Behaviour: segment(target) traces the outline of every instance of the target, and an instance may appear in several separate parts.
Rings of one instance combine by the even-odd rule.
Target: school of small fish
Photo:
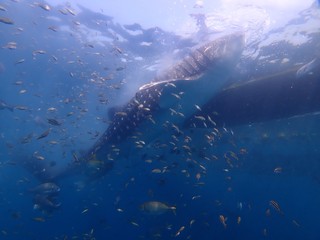
[[[25,47],[21,41],[26,31],[14,15],[11,5],[0,3],[0,19],[1,27],[11,28],[6,37],[10,40],[1,45],[0,51],[14,53],[10,63],[19,73],[15,78],[10,80],[18,100],[14,105],[1,99],[0,108],[6,114],[13,114],[16,122],[30,124],[35,127],[33,132],[26,132],[23,127],[15,129],[17,133],[23,133],[15,144],[7,142],[7,147],[12,155],[20,149],[17,145],[27,148],[34,144],[30,158],[46,166],[40,169],[32,166],[32,173],[36,176],[44,176],[50,167],[55,167],[58,161],[54,159],[55,152],[61,152],[61,159],[71,159],[71,166],[81,166],[76,170],[88,178],[85,183],[81,181],[74,183],[75,193],[80,193],[90,185],[92,194],[97,186],[93,184],[107,179],[106,172],[115,167],[94,154],[90,159],[83,159],[81,151],[74,150],[70,153],[67,149],[75,149],[77,140],[85,146],[98,140],[103,130],[102,126],[109,125],[111,120],[103,115],[96,116],[89,101],[91,88],[101,89],[95,102],[99,111],[114,104],[112,101],[126,85],[125,75],[133,58],[120,44],[119,37],[114,36],[113,46],[105,52],[99,52],[98,45],[93,42],[82,43],[85,53],[104,69],[101,73],[95,70],[82,71],[89,63],[74,49],[60,48],[55,52],[45,44],[39,44],[35,38],[33,44]],[[175,124],[169,118],[161,127],[167,138],[147,142],[139,131],[133,133],[130,139],[142,170],[125,181],[119,179],[119,186],[114,186],[110,183],[104,190],[118,188],[113,207],[119,218],[125,218],[128,225],[120,228],[132,227],[140,230],[154,220],[168,217],[169,221],[163,223],[163,227],[151,233],[153,239],[160,239],[168,234],[172,238],[193,239],[193,229],[214,228],[225,232],[246,224],[248,214],[258,210],[253,203],[235,198],[234,211],[228,211],[222,196],[230,196],[237,198],[238,185],[235,181],[240,170],[251,153],[243,143],[237,143],[235,133],[227,127],[217,127],[216,120],[202,112],[203,107],[194,103],[194,108],[197,113],[194,117],[201,125],[201,133],[196,132],[198,127],[187,130]],[[63,184],[58,186],[53,176],[51,181],[46,181],[28,189],[26,195],[32,196],[35,215],[29,219],[38,224],[45,224],[51,221],[51,215],[76,206],[65,206],[59,200],[60,191],[65,190]],[[42,72],[41,81],[46,81],[46,75],[54,74],[52,68],[58,64],[64,66],[61,77],[68,83],[74,83],[69,96],[61,96],[32,85],[23,67],[42,63],[49,62],[49,67]],[[56,8],[45,3],[31,2],[25,6],[36,12],[41,11],[41,16],[49,16],[53,11],[70,20],[70,37],[75,39],[81,34],[79,30],[83,25],[76,11],[68,6]],[[268,219],[280,217],[284,222],[289,219],[292,226],[300,228],[300,223],[286,214],[285,205],[274,196],[270,196],[263,205],[265,209],[261,217]],[[168,82],[166,88],[175,89],[169,94],[178,104],[165,110],[173,117],[185,118],[180,103],[185,95],[174,83]],[[89,216],[103,205],[103,198],[79,201],[81,208],[76,208],[79,218],[91,220]],[[137,181],[141,174],[147,176],[151,187],[141,194],[146,201],[138,202],[133,196],[128,197],[125,193],[144,183]],[[210,177],[215,174],[221,183],[221,194],[206,202],[206,189],[210,189]],[[98,225],[73,236],[58,236],[54,239],[95,239]],[[158,125],[152,115],[152,108],[135,99],[134,105],[142,112],[141,117],[146,117],[151,124]],[[117,165],[117,159],[125,149],[115,143],[105,158]],[[50,38],[56,35],[66,37],[59,26],[53,24],[45,25],[47,33],[45,37]],[[275,137],[266,132],[260,135],[260,141],[266,141],[272,137],[279,139],[289,139],[291,135],[281,132]],[[158,193],[157,188],[176,185],[182,187],[167,195]],[[275,166],[270,171],[270,175],[281,178],[287,169],[281,166]],[[131,112],[114,111],[113,117],[117,119],[126,119]],[[229,143],[223,153],[216,151],[217,145],[223,142]],[[269,235],[269,226],[265,226],[260,230],[262,238]],[[113,175],[121,179],[125,175],[124,170],[117,169]],[[105,58],[116,59],[114,65],[104,66]],[[121,193],[131,199],[132,204],[124,205]],[[7,237],[15,232],[3,229],[0,235]],[[193,215],[185,216],[188,211],[198,206],[203,212],[191,211]],[[95,25],[108,25],[108,22],[92,19]],[[30,47],[28,56],[15,54]],[[32,180],[21,178],[16,184],[27,184]],[[195,1],[194,8],[202,8],[204,1]],[[13,212],[13,218],[20,219],[20,212]],[[102,219],[99,224],[105,228],[110,228]],[[55,89],[58,93],[64,86],[60,83]],[[41,19],[35,19],[33,25],[40,24]],[[7,165],[16,165],[15,161],[7,161]],[[180,198],[172,202],[171,194]],[[84,81],[83,88],[75,81]],[[37,103],[33,105],[28,103],[28,98]],[[133,213],[131,218],[126,217],[127,212]],[[55,100],[46,102],[47,97]],[[104,92],[111,90],[110,96]],[[184,222],[178,221],[182,215]],[[149,237],[141,235],[142,240]],[[301,75],[304,68],[297,73]],[[86,168],[81,167],[85,161]],[[314,64],[313,60],[307,67]]]

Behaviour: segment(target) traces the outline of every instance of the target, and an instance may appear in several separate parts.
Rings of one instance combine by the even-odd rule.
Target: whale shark
[[[55,179],[76,174],[84,174],[90,179],[95,179],[105,174],[114,167],[115,159],[119,159],[119,155],[127,157],[137,144],[147,145],[163,132],[168,124],[172,127],[178,128],[182,123],[196,111],[198,107],[203,105],[225,86],[229,85],[228,80],[242,54],[245,44],[245,35],[241,32],[237,32],[219,37],[192,49],[185,57],[171,67],[163,71],[148,83],[140,87],[130,100],[116,111],[110,110],[111,120],[107,128],[97,141],[84,153],[72,153],[73,158],[66,167],[59,167],[47,161],[34,161],[29,158],[23,160],[21,164],[42,182],[54,182]]]
[[[229,35],[220,37],[205,44],[195,49],[179,62],[153,79],[150,83],[141,86],[132,99],[116,112],[114,112],[111,122],[107,129],[97,141],[82,158],[84,163],[85,168],[92,167],[92,162],[98,171],[89,171],[91,175],[100,175],[112,168],[113,163],[118,154],[123,154],[128,155],[131,147],[137,144],[149,144],[153,139],[161,134],[167,124],[176,128],[184,122],[184,119],[190,117],[199,107],[203,105],[228,82],[228,78],[240,57],[245,45],[245,36],[240,31]],[[141,135],[141,131],[147,133]]]

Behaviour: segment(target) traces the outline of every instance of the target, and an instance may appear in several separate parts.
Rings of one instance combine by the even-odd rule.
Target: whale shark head
[[[236,57],[241,54],[245,44],[245,38],[243,32],[239,32],[223,37],[217,39],[209,42],[197,48],[179,62],[172,67],[162,73],[158,76],[150,83],[144,85],[138,90],[143,90],[159,84],[173,82],[180,80],[186,81],[193,80],[197,80],[210,71],[222,66],[231,66],[238,58]]]

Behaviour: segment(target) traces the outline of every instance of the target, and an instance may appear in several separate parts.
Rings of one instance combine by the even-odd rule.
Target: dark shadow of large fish
[[[13,106],[7,104],[5,101],[1,100],[0,101],[0,110],[8,110],[12,112],[13,112],[14,108]]]
[[[248,124],[292,117],[309,113],[320,111],[320,61],[318,57],[303,65],[297,65],[282,69],[277,72],[257,77],[245,82],[231,85],[212,97],[202,108],[201,111],[194,114],[185,121],[184,127],[194,127],[198,128],[207,127],[225,126],[229,127],[237,125]],[[196,117],[200,114],[205,116],[204,120],[200,120]],[[214,118],[214,124],[209,120]]]

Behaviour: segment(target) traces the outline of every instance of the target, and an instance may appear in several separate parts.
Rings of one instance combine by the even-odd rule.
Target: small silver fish
[[[61,203],[55,203],[53,197],[47,195],[37,194],[36,194],[33,199],[34,203],[34,209],[39,209],[43,211],[51,212],[54,209],[58,209],[61,205]]]
[[[284,215],[284,214],[281,209],[279,203],[274,200],[270,200],[269,203],[269,205],[275,209],[279,214]]]
[[[49,124],[56,126],[60,126],[61,124],[62,123],[55,119],[48,118],[47,120]]]
[[[7,9],[1,5],[0,6],[0,10],[3,11],[7,11]]]
[[[143,203],[140,207],[141,210],[151,215],[160,215],[165,213],[170,210],[176,211],[176,207],[172,206],[168,206],[167,204],[157,201],[150,201]]]
[[[48,136],[51,130],[50,128],[44,132],[37,137],[37,140],[44,138]]]
[[[54,183],[52,182],[45,182],[47,183],[43,183],[31,189],[29,189],[29,192],[39,194],[52,194],[60,192],[60,187]]]
[[[311,75],[315,72],[314,71],[319,69],[320,67],[320,58],[316,58],[314,59],[301,67],[301,68],[298,69],[296,73],[296,78],[299,79],[300,79],[307,76],[307,75]]]
[[[38,6],[42,8],[42,9],[46,11],[50,11],[51,9],[51,7],[49,5],[45,4],[39,4]]]
[[[4,17],[0,17],[0,22],[6,24],[10,24],[11,25],[15,23],[10,19],[5,17]]]
[[[8,110],[12,112],[13,112],[14,108],[15,107],[10,106],[5,102],[1,100],[0,101],[0,110]]]

